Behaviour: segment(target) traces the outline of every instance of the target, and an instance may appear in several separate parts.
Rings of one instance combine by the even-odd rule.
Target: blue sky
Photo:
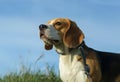
[[[44,69],[46,63],[50,63],[48,64],[58,66],[58,57],[57,53],[53,50],[49,51],[44,50],[44,46],[42,41],[39,38],[39,31],[38,26],[42,23],[44,23],[51,19],[59,17],[66,17],[76,21],[76,22],[85,35],[85,41],[88,46],[98,50],[114,52],[120,53],[120,1],[118,0],[0,0],[0,75],[4,75],[14,71],[18,71],[20,70],[23,63],[27,66],[29,66],[35,69],[36,68],[40,68]],[[44,54],[43,58],[37,62],[37,64],[34,63],[41,54]]]

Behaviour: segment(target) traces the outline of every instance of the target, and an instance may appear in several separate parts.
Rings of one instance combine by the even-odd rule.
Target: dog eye
[[[56,22],[56,25],[61,25],[63,23],[59,22]]]

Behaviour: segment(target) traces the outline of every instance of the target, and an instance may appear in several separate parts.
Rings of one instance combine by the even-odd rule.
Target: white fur
[[[53,26],[54,20],[52,21],[48,24],[46,24],[48,27],[49,28],[45,30],[45,33],[49,39],[58,40],[60,40],[59,31],[56,30]]]
[[[70,55],[60,55],[59,67],[60,71],[60,76],[63,82],[86,82],[87,81],[87,77],[85,73],[83,64],[80,62],[78,62],[75,55],[73,56],[69,54]]]
[[[47,38],[55,40],[60,40],[59,32],[51,25],[46,25],[49,27],[45,30],[45,34]]]
[[[68,48],[63,45],[65,44],[61,44],[59,45],[54,45],[57,51],[61,53],[61,52],[65,52],[65,53],[64,55],[60,55],[59,63],[60,75],[61,78],[63,82],[86,82],[88,78],[87,79],[87,75],[86,75],[84,70],[84,66],[82,62],[78,61],[77,56],[78,58],[78,53],[80,54],[81,52],[79,50],[75,49],[74,51],[70,52],[69,52]],[[46,34],[47,38],[55,40],[61,40],[61,38],[58,31],[54,28],[52,24],[55,22],[53,21],[52,20],[49,24],[45,24],[49,27],[45,30],[45,36]]]

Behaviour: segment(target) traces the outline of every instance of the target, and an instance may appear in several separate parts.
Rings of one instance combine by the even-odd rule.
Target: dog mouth
[[[45,35],[45,33],[41,31],[40,34],[40,38],[44,37]]]
[[[53,40],[53,42],[58,43],[59,43],[59,40]]]
[[[59,43],[59,40],[53,39],[48,38],[45,34],[44,32],[40,32],[40,38],[46,43],[51,44],[55,44]]]

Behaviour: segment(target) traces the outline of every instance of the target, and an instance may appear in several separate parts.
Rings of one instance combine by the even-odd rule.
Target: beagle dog
[[[113,53],[107,52],[98,51],[91,48],[87,46],[86,45],[84,41],[85,36],[84,35],[80,28],[77,26],[75,22],[67,18],[57,18],[49,21],[45,24],[41,24],[39,27],[40,31],[40,38],[44,41],[46,50],[50,50],[54,47],[58,54],[60,54],[59,57],[59,63],[60,77],[63,82],[120,82],[120,54]],[[89,67],[90,71],[89,72],[89,78],[88,76],[85,72],[84,63],[81,50],[80,51],[79,47],[82,46],[86,61],[86,63]]]

